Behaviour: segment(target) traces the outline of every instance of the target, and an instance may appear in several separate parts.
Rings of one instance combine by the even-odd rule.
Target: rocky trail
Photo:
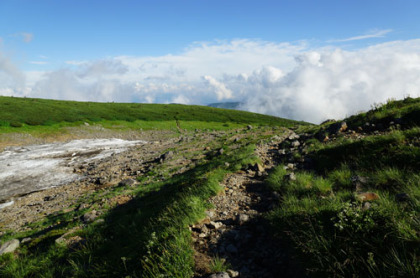
[[[208,200],[214,208],[206,212],[207,217],[200,223],[191,227],[195,251],[196,277],[226,278],[231,277],[294,277],[298,276],[287,251],[278,241],[273,239],[270,233],[264,215],[270,210],[279,198],[279,194],[271,192],[266,186],[264,180],[268,173],[276,164],[276,158],[278,154],[278,145],[286,138],[293,136],[289,133],[277,138],[269,144],[259,145],[256,151],[263,163],[250,166],[246,169],[227,175],[221,185],[224,187],[222,193]],[[215,259],[224,263],[227,268],[227,272],[212,273],[211,266]]]

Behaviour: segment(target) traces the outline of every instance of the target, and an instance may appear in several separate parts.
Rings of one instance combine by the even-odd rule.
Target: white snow
[[[25,194],[65,184],[81,177],[77,174],[74,174],[72,166],[99,160],[124,151],[133,146],[146,143],[145,141],[130,141],[119,139],[83,139],[81,140],[76,140],[65,143],[59,143],[27,146],[21,147],[11,147],[0,153],[0,209],[13,203],[11,199],[13,196]]]

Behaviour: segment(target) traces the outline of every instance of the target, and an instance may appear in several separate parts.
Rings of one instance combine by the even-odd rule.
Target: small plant
[[[220,258],[217,254],[212,260],[210,264],[210,268],[211,272],[215,273],[218,272],[223,272],[227,271],[230,267],[229,263],[226,262],[226,259],[222,258]]]

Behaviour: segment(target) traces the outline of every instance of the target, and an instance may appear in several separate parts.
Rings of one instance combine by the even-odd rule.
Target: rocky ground
[[[281,276],[288,277],[298,277],[296,270],[286,250],[278,241],[273,239],[267,228],[265,221],[264,214],[273,208],[280,196],[270,191],[265,185],[264,180],[270,170],[277,164],[278,152],[278,145],[286,138],[295,138],[295,134],[290,131],[273,137],[270,143],[259,144],[256,151],[263,163],[250,166],[245,169],[228,175],[221,185],[225,188],[220,195],[213,197],[209,201],[214,208],[206,212],[207,216],[202,222],[191,227],[195,249],[196,277],[277,277]],[[212,273],[211,265],[215,258],[223,261],[227,268],[227,272]]]
[[[329,137],[322,134],[297,134],[290,130],[275,131],[271,130],[266,133],[271,139],[257,145],[256,153],[261,160],[261,164],[250,165],[239,171],[226,176],[221,185],[223,189],[222,193],[208,200],[214,209],[206,211],[207,218],[191,227],[195,252],[195,277],[301,277],[301,272],[284,246],[279,241],[272,238],[265,220],[265,213],[271,210],[279,199],[278,193],[270,191],[266,186],[264,181],[270,170],[280,162],[287,161],[289,170],[312,167],[306,157],[306,140],[315,137],[321,141],[334,141],[338,135],[358,139],[370,134],[348,130],[344,124],[340,124],[335,132],[330,132]],[[112,136],[127,139],[145,140],[149,142],[104,159],[75,167],[73,171],[84,178],[66,185],[30,194],[17,199],[14,204],[1,210],[0,225],[0,235],[6,230],[21,231],[31,228],[28,224],[38,221],[55,213],[81,209],[73,206],[90,195],[102,191],[104,196],[106,191],[122,183],[137,184],[137,177],[145,176],[157,166],[163,164],[175,174],[188,170],[195,162],[203,158],[203,154],[217,141],[222,144],[225,139],[236,141],[242,140],[246,133],[241,131],[197,132],[184,133],[161,132],[157,131],[135,133],[131,132]],[[120,195],[109,199],[104,198],[96,206],[100,209],[92,211],[95,215],[85,215],[86,220],[93,219],[105,211],[105,207],[119,206],[131,200],[131,195]],[[214,273],[211,266],[215,259],[223,262],[228,272]],[[103,138],[111,134],[82,133],[78,138]],[[81,207],[93,205],[81,203]]]
[[[262,162],[228,175],[221,184],[224,189],[221,194],[208,200],[215,208],[207,212],[207,217],[201,222],[191,227],[195,251],[196,277],[206,277],[212,274],[210,267],[213,258],[218,257],[229,266],[229,277],[277,277],[279,272],[283,275],[293,277],[295,273],[289,256],[279,243],[271,238],[263,216],[265,212],[269,211],[279,196],[266,188],[264,180],[270,170],[276,165],[279,154],[278,147],[285,138],[294,138],[295,134],[291,131],[271,131],[266,134],[272,137],[271,142],[258,144],[256,152]],[[7,230],[20,231],[31,229],[30,223],[34,223],[59,212],[66,212],[92,206],[92,204],[84,203],[85,197],[100,191],[105,196],[107,190],[122,182],[137,184],[136,177],[145,175],[163,162],[176,173],[184,172],[203,156],[203,151],[208,150],[213,142],[223,137],[239,141],[245,134],[237,131],[223,132],[200,132],[179,134],[162,134],[155,131],[149,133],[122,135],[118,137],[126,139],[147,139],[148,143],[104,159],[74,167],[73,171],[81,176],[81,179],[65,185],[26,195],[16,199],[14,204],[2,209],[0,220],[0,234]],[[99,208],[82,217],[89,222],[102,213],[106,207],[122,205],[132,199],[131,195],[120,195],[109,199],[104,198],[95,206]],[[95,135],[82,135],[77,138],[103,138],[109,134]],[[41,141],[44,143],[50,139]]]

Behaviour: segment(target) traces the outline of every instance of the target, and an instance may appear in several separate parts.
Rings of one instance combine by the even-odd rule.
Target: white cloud
[[[68,60],[70,61],[65,61],[66,64],[71,65],[77,66],[81,65],[86,64],[89,62],[87,61],[82,61],[72,60]]]
[[[44,61],[29,61],[30,64],[43,65],[48,64],[48,62]]]
[[[24,85],[25,81],[25,77],[23,73],[19,70],[9,58],[5,56],[0,52],[0,88],[8,88],[15,89],[22,88]]]
[[[380,38],[385,37],[385,35],[393,31],[392,29],[388,29],[384,30],[375,30],[371,31],[364,35],[356,36],[343,39],[331,40],[328,42],[344,42],[360,40],[375,38]]]
[[[202,104],[227,100],[244,102],[243,108],[252,111],[312,122],[319,122],[328,118],[341,118],[361,110],[367,110],[374,103],[383,102],[390,98],[400,98],[407,95],[418,96],[420,89],[420,40],[396,41],[350,51],[332,46],[320,48],[311,47],[308,43],[275,43],[256,40],[235,40],[227,41],[196,43],[180,54],[150,57],[137,57],[121,56],[93,61],[68,61],[69,67],[49,72],[26,72],[24,76],[7,58],[0,56],[0,94],[11,93],[20,96],[96,101],[140,102]]]
[[[213,88],[216,94],[217,98],[217,100],[231,99],[233,95],[231,90],[230,90],[222,83],[218,81],[214,78],[206,75],[203,78],[209,86]]]
[[[170,102],[170,103],[185,104],[190,104],[190,100],[185,96],[181,94],[182,95],[179,95],[173,98]]]

